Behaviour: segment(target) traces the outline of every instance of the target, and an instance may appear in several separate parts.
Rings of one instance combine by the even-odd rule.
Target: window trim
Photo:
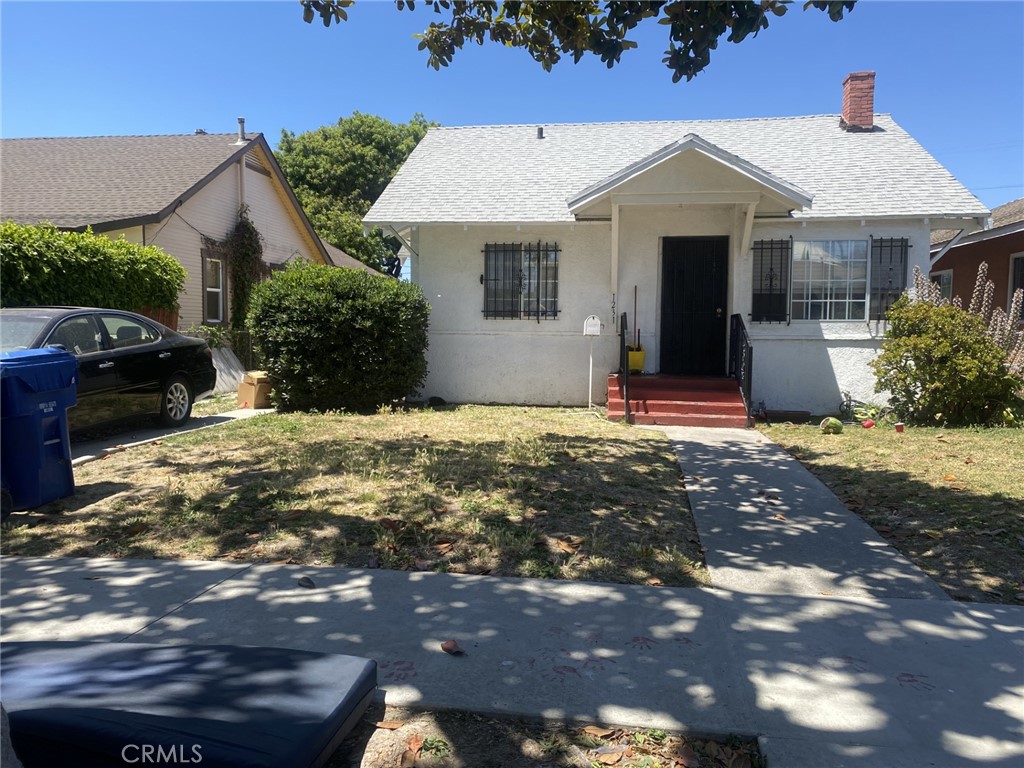
[[[203,247],[201,251],[202,293],[202,315],[204,324],[219,325],[225,323],[226,311],[226,269],[225,260],[220,256],[212,255],[209,249]],[[207,264],[212,261],[219,263],[220,283],[220,288],[211,288],[207,281]],[[215,292],[218,296],[218,307],[220,311],[220,317],[215,319],[208,316],[208,295]]]

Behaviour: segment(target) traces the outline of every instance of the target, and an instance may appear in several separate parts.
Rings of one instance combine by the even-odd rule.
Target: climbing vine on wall
[[[226,254],[229,267],[231,295],[231,309],[230,316],[232,331],[243,331],[253,289],[265,276],[267,269],[263,260],[263,238],[248,216],[248,206],[243,206],[239,213],[239,219],[233,231],[224,242],[220,244],[220,249]]]

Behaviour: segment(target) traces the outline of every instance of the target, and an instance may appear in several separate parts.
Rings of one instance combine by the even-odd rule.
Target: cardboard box
[[[238,408],[246,407],[258,409],[272,407],[269,396],[271,389],[269,374],[263,371],[254,371],[245,373],[238,389]]]

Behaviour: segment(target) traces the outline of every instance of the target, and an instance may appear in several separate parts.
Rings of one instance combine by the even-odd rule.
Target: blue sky
[[[451,67],[438,73],[428,68],[413,38],[435,15],[427,8],[398,13],[393,4],[358,0],[347,23],[328,29],[302,22],[299,2],[0,2],[0,132],[4,137],[190,133],[198,127],[211,132],[234,132],[238,115],[276,146],[282,128],[301,133],[359,111],[403,122],[416,112],[445,125],[749,117],[838,113],[842,79],[849,71],[876,70],[876,111],[889,113],[990,208],[1024,194],[1024,2],[887,2],[864,0],[838,25],[798,2],[759,36],[737,45],[721,42],[709,69],[689,83],[674,83],[661,62],[665,28],[649,23],[634,35],[640,46],[611,71],[595,60],[573,65],[569,58],[547,74],[522,51],[472,45],[457,54]]]

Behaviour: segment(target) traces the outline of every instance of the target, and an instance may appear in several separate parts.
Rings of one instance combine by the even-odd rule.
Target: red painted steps
[[[744,428],[747,424],[746,410],[736,380],[717,377],[691,377],[652,375],[630,377],[630,422],[636,424],[674,426],[699,426]],[[610,374],[608,381],[607,419],[612,420],[623,419],[624,405],[620,374]]]

